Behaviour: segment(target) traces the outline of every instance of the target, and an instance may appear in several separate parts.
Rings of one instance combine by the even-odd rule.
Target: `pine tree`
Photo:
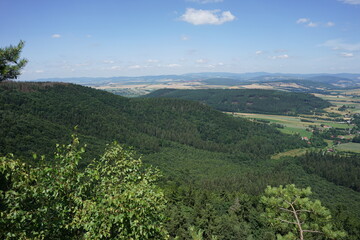
[[[291,240],[296,239],[304,240],[307,234],[317,234],[323,236],[323,239],[338,239],[346,236],[346,233],[341,231],[335,231],[331,223],[331,218],[330,211],[322,205],[319,200],[312,201],[307,197],[312,194],[310,187],[303,189],[296,188],[294,184],[290,185],[277,187],[270,187],[269,185],[265,191],[265,195],[261,198],[261,202],[266,206],[266,218],[270,225],[278,230],[279,234],[277,235],[277,239]]]
[[[9,47],[0,48],[0,82],[11,79],[17,79],[18,75],[22,74],[20,73],[21,69],[25,66],[28,61],[25,59],[20,59],[20,54],[24,45],[24,41],[20,41],[18,45],[14,46],[10,45]]]

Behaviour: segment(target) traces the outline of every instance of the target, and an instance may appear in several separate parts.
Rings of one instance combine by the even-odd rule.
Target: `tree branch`
[[[278,208],[281,210],[288,212],[293,213],[293,211],[285,208]]]
[[[278,220],[282,222],[288,223],[291,224],[297,225],[297,223],[295,222],[293,222],[281,219],[279,218],[275,218]]]
[[[303,230],[303,232],[317,233],[322,234],[324,233],[320,231],[310,230]]]
[[[306,210],[296,210],[296,212],[306,212],[310,213],[314,211]]]
[[[292,205],[294,204],[290,204],[291,208],[293,209],[292,213],[293,213],[296,220],[296,225],[298,226],[300,234],[300,240],[301,240],[305,239],[303,237],[303,232],[301,223],[297,214],[297,212],[294,206]]]

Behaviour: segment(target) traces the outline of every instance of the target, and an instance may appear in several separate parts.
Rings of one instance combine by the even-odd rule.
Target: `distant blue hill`
[[[66,78],[58,78],[36,79],[35,82],[59,82],[74,83],[89,86],[102,86],[112,84],[122,84],[126,85],[143,84],[151,84],[167,82],[196,81],[201,82],[205,85],[215,85],[234,86],[246,83],[259,83],[263,84],[267,82],[292,81],[296,81],[297,85],[302,83],[298,81],[304,80],[303,84],[309,85],[309,83],[313,82],[312,86],[321,83],[326,84],[321,86],[330,89],[360,87],[360,74],[345,73],[331,74],[322,73],[318,74],[300,74],[278,73],[257,72],[249,73],[208,72],[204,72],[202,73],[193,73],[178,75],[160,75],[148,76],[128,77],[124,76],[114,77],[88,77]]]

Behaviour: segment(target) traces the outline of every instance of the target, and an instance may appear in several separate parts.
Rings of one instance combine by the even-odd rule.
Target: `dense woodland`
[[[0,151],[4,154],[11,152],[20,156],[37,149],[38,153],[53,153],[52,149],[58,141],[64,142],[70,135],[74,126],[78,126],[78,134],[91,148],[94,154],[100,154],[95,149],[103,149],[106,143],[116,140],[120,142],[137,148],[143,153],[158,152],[162,146],[166,146],[171,142],[177,142],[209,151],[246,154],[250,156],[263,157],[285,150],[304,146],[303,142],[299,141],[299,137],[282,134],[274,128],[223,114],[207,106],[190,101],[171,99],[131,99],[118,96],[102,91],[71,84],[37,83],[16,83],[10,82],[0,84],[1,127],[3,130],[0,137],[0,142],[3,147]]]
[[[146,167],[154,166],[160,169],[162,176],[148,181],[158,184],[164,194],[166,201],[158,194],[159,206],[156,210],[164,223],[164,228],[152,229],[153,233],[165,238],[166,232],[170,238],[191,239],[198,234],[204,239],[275,239],[277,234],[285,234],[284,229],[276,229],[264,219],[265,206],[260,199],[268,185],[275,186],[290,184],[303,188],[311,186],[313,194],[310,199],[318,199],[331,211],[333,228],[347,232],[347,239],[354,240],[360,238],[360,193],[358,189],[358,176],[355,170],[349,174],[348,170],[359,168],[359,156],[336,156],[310,152],[302,158],[287,157],[275,160],[270,158],[274,153],[309,146],[297,136],[286,135],[266,124],[256,123],[224,114],[200,103],[178,99],[129,99],[89,88],[71,84],[2,82],[0,86],[0,144],[2,157],[12,152],[18,160],[8,157],[8,161],[21,169],[21,162],[29,163],[30,168],[24,168],[24,175],[32,168],[39,170],[33,172],[35,181],[38,176],[47,176],[48,182],[56,176],[72,176],[82,187],[71,185],[81,198],[87,201],[93,201],[94,205],[85,205],[77,198],[71,198],[73,206],[85,208],[92,206],[101,210],[106,205],[90,194],[109,194],[100,187],[97,193],[91,193],[100,182],[99,168],[107,176],[108,169],[93,159],[100,159],[103,163],[111,154],[102,155],[107,144],[117,140],[125,150],[132,147],[138,152],[124,155],[136,159],[140,154]],[[56,143],[69,143],[74,132],[78,135],[80,142],[87,145],[86,151],[78,154],[59,154],[52,158]],[[91,225],[73,225],[74,229],[70,233],[65,220],[62,224],[64,232],[55,234],[69,234],[74,238],[82,233],[94,231]],[[57,166],[59,159],[74,159],[75,167],[69,167],[64,173],[53,170],[47,164]],[[307,232],[306,239],[330,239],[321,234],[314,235]],[[79,223],[93,217],[74,210],[74,214],[80,214]],[[59,214],[56,202],[49,201],[50,211],[54,210],[53,214]],[[0,177],[6,179],[8,168],[0,167]],[[0,191],[6,190],[12,183],[0,185]],[[105,236],[99,237],[104,239],[114,230],[105,229]],[[36,187],[32,193],[39,194],[43,185],[39,185],[40,190]],[[40,212],[36,221],[49,212],[45,211]],[[2,230],[10,227],[0,220]],[[140,166],[135,169],[141,173],[147,172]],[[103,183],[112,182],[113,178],[104,178]],[[54,182],[54,192],[62,192]],[[40,161],[42,153],[46,155],[44,163]],[[122,220],[114,216],[118,221],[116,226],[123,224]],[[87,180],[91,186],[82,185]],[[71,173],[72,168],[80,177]],[[45,205],[39,209],[49,209]],[[30,199],[19,199],[26,202]],[[95,181],[88,181],[93,177]],[[66,205],[62,206],[66,210]]]
[[[144,97],[157,98],[173,98],[191,100],[197,101],[211,106],[220,111],[233,112],[266,113],[270,114],[285,115],[308,114],[315,111],[320,111],[324,108],[331,106],[331,103],[307,93],[297,93],[271,90],[251,89],[212,89],[190,90],[166,89],[161,89],[147,95]]]
[[[310,152],[298,158],[303,167],[307,172],[316,174],[324,178],[333,183],[350,188],[360,193],[360,161],[359,157],[355,155],[351,155],[345,156],[334,154],[329,153],[325,154],[321,152],[318,153],[314,152]]]

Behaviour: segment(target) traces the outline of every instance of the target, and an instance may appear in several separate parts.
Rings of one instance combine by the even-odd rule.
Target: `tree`
[[[328,239],[341,238],[346,236],[345,232],[332,230],[330,211],[321,205],[319,200],[312,201],[307,197],[312,194],[310,187],[303,189],[296,188],[294,184],[277,187],[272,187],[268,186],[265,191],[265,195],[261,197],[261,201],[266,207],[266,218],[270,225],[277,229],[279,233],[277,236],[278,240],[283,239],[290,240],[297,239],[304,240],[308,234],[318,234],[322,236],[322,239]]]
[[[203,240],[204,230],[200,229],[197,232],[196,229],[194,226],[190,226],[189,229],[190,235],[192,239],[193,240]],[[215,236],[211,236],[210,240],[216,240],[219,239]]]
[[[356,143],[360,143],[360,135],[355,136],[352,140],[352,142]]]
[[[72,144],[58,147],[54,162],[46,161],[42,156],[37,166],[31,167],[10,156],[0,158],[0,239],[156,239],[168,239],[164,224],[165,218],[163,212],[165,208],[166,201],[162,192],[154,183],[159,175],[158,171],[149,168],[145,169],[142,165],[141,160],[134,158],[134,153],[124,149],[117,143],[111,144],[99,160],[95,160],[84,170],[79,170],[79,164],[84,149],[79,147],[78,139],[74,138]]]
[[[18,75],[22,74],[20,73],[21,69],[25,66],[28,61],[25,59],[20,59],[20,54],[24,45],[24,41],[20,41],[18,45],[14,46],[10,45],[9,47],[0,48],[0,82],[5,80],[12,79],[17,79]]]

